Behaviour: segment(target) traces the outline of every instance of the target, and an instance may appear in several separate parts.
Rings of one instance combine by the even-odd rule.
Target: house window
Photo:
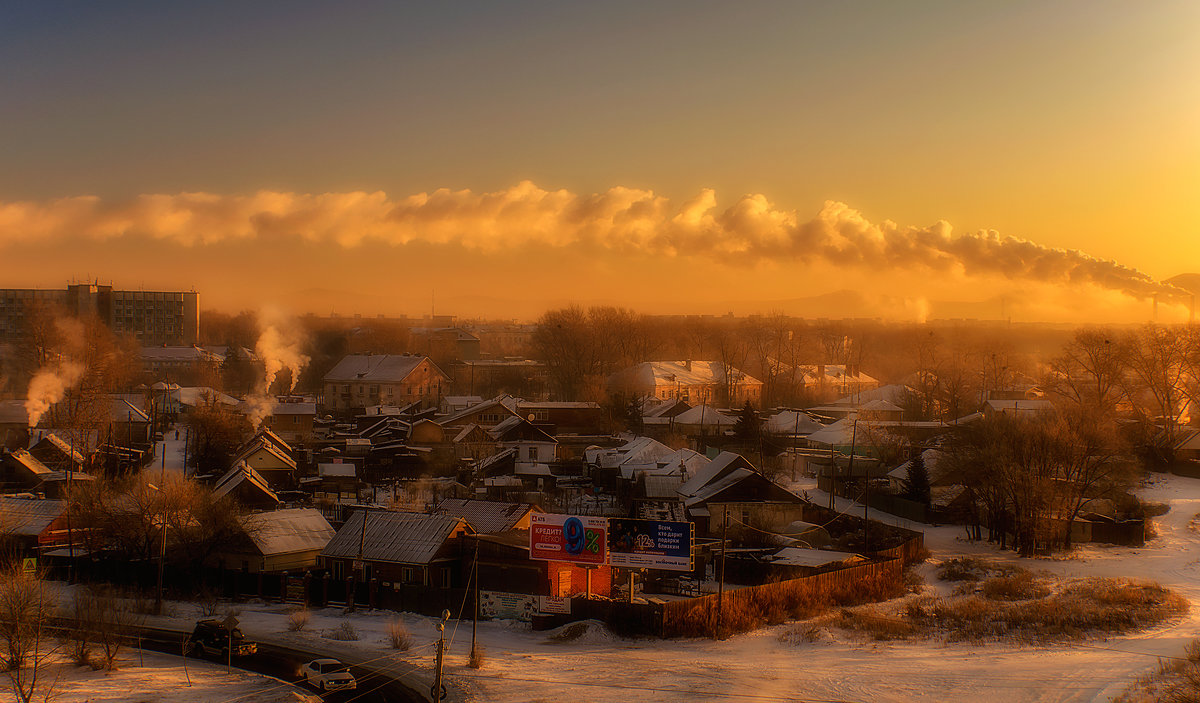
[[[412,583],[414,580],[414,571],[412,567],[402,567],[401,572],[401,580],[405,583]]]
[[[441,580],[441,588],[451,588],[451,570],[447,568],[441,570],[442,579]]]

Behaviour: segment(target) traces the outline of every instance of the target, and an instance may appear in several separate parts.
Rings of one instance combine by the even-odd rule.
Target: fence
[[[767,624],[776,624],[790,618],[805,617],[831,605],[843,605],[882,600],[894,595],[902,589],[904,563],[899,559],[888,559],[809,576],[728,591],[721,597],[722,607],[717,609],[718,595],[713,595],[662,604],[662,637],[677,637],[717,635],[748,631]]]

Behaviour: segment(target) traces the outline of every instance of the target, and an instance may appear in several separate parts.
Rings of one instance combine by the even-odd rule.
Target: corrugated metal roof
[[[260,552],[266,556],[324,549],[336,532],[323,515],[315,508],[295,508],[268,512],[256,513],[245,516],[242,521],[247,533]]]
[[[323,550],[322,557],[358,559],[361,542],[363,560],[413,564],[428,564],[451,536],[467,529],[461,519],[449,516],[399,512],[358,510],[354,512]],[[368,513],[364,524],[364,514]]]
[[[512,503],[480,500],[447,498],[441,501],[432,512],[464,519],[478,533],[498,533],[513,529],[524,516],[537,508],[529,503]]]
[[[0,497],[0,531],[12,534],[26,536],[37,536],[47,528],[51,523],[65,512],[65,500],[40,500]]]

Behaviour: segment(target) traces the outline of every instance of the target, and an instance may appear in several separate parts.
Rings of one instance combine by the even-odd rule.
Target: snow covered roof
[[[706,405],[701,405],[692,408],[674,417],[674,423],[688,425],[731,426],[736,424],[737,420]]]
[[[652,438],[639,436],[631,439],[624,444],[614,448],[607,448],[591,447],[585,450],[585,459],[589,464],[603,468],[617,468],[626,463],[642,465],[650,465],[662,458],[673,454],[672,450],[664,444]]]
[[[909,387],[899,384],[891,384],[876,388],[860,391],[834,401],[831,405],[845,407],[861,407],[866,404],[874,401],[881,400],[897,405],[903,403],[906,396],[912,392]]]
[[[172,397],[182,405],[193,407],[208,403],[215,403],[224,405],[235,406],[241,404],[238,399],[209,387],[184,387],[172,392]]]
[[[336,364],[324,377],[325,382],[403,382],[427,357],[416,355],[401,355],[383,354],[381,355],[348,355]]]
[[[326,519],[318,510],[311,508],[294,508],[281,510],[249,514],[241,518],[247,534],[261,553],[266,556],[324,549],[336,532]]]
[[[727,374],[734,376],[740,384],[760,384],[760,381],[732,367],[726,367],[724,363],[717,361],[652,361],[639,364],[623,372],[641,386],[685,387],[700,385],[712,385],[725,383]]]
[[[832,564],[865,561],[864,557],[853,553],[828,550],[822,550],[798,547],[787,547],[776,552],[772,559],[772,563],[781,565],[807,567],[819,567]]]
[[[514,503],[480,500],[447,498],[438,503],[432,513],[445,515],[464,519],[470,527],[478,533],[498,533],[513,529],[529,513],[537,510],[536,506],[528,503]]]
[[[28,412],[25,407],[25,400],[4,400],[0,402],[0,424],[15,424],[25,426],[28,424],[29,418]]]
[[[370,561],[415,564],[429,564],[450,537],[467,529],[463,519],[455,517],[401,512],[356,510],[325,547],[321,556],[328,557],[357,559],[361,553],[363,560]]]
[[[737,470],[752,468],[748,460],[738,454],[726,451],[722,451],[719,455],[698,471],[687,481],[679,487],[679,494],[683,496],[693,496],[697,494],[706,486],[721,479]]]
[[[803,411],[784,410],[767,418],[765,428],[768,433],[775,434],[787,434],[808,435],[825,427]]]
[[[922,451],[921,455],[931,482],[935,483],[942,479],[944,471],[939,471],[938,468],[939,461],[944,455],[943,451],[933,448]],[[912,464],[912,460],[907,460],[888,472],[888,477],[899,480],[906,480],[909,468]]]
[[[278,499],[276,495],[264,478],[256,471],[244,463],[239,463],[232,468],[217,481],[213,488],[213,494],[217,497],[223,497],[228,495],[244,482],[248,483],[270,497]]]

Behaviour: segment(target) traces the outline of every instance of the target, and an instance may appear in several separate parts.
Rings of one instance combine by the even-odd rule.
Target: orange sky
[[[197,288],[205,304],[231,310],[271,303],[322,312],[447,313],[525,318],[564,302],[611,302],[653,312],[838,314],[838,304],[801,300],[839,292],[844,314],[892,317],[979,316],[1023,319],[1148,320],[1153,281],[1198,269],[1200,256],[1200,5],[1190,2],[1131,3],[1112,1],[1054,3],[689,3],[378,5],[294,4],[287,16],[235,3],[173,8],[117,3],[68,11],[37,5],[14,9],[0,25],[0,93],[6,96],[0,115],[0,261],[6,262],[4,285],[56,287],[73,278],[97,277],[125,288]],[[1184,308],[1162,304],[1159,319],[1184,319]]]

